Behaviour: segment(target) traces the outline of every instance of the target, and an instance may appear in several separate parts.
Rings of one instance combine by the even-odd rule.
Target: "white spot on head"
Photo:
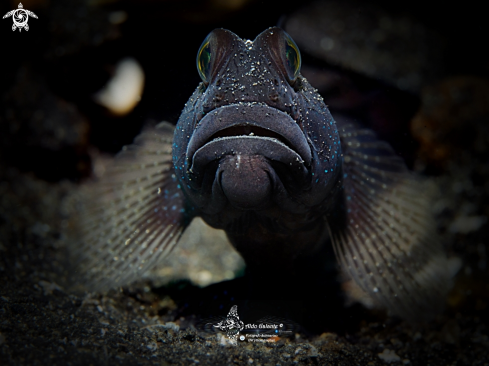
[[[239,169],[241,160],[241,155],[238,154],[236,157],[236,168]]]

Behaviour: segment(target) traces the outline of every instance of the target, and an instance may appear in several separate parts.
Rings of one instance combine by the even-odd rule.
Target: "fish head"
[[[244,40],[228,30],[216,29],[207,36],[197,54],[197,67],[202,81],[187,103],[176,126],[173,144],[173,161],[177,178],[186,197],[199,210],[204,218],[214,215],[220,216],[219,223],[213,222],[212,226],[226,228],[226,213],[232,210],[240,212],[252,210],[264,212],[272,208],[294,214],[310,212],[312,208],[325,207],[338,183],[341,169],[341,148],[336,124],[319,94],[300,74],[301,59],[299,49],[289,35],[280,28],[270,28],[256,37],[254,41]]]

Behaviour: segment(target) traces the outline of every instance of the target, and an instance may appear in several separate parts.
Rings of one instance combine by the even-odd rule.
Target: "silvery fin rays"
[[[429,190],[423,182],[408,171],[403,161],[398,157],[387,143],[377,140],[373,131],[358,128],[351,123],[337,120],[344,157],[343,174],[344,199],[341,210],[332,213],[328,218],[330,233],[337,256],[344,269],[355,281],[364,290],[393,314],[409,319],[429,318],[439,310],[445,295],[451,286],[451,279],[460,266],[459,258],[448,259],[436,230],[430,207],[431,202]]]
[[[100,180],[85,185],[74,195],[67,200],[67,209],[72,218],[69,222],[67,241],[74,258],[77,282],[94,291],[101,291],[127,284],[141,277],[143,273],[157,263],[161,256],[171,251],[178,240],[187,223],[184,210],[184,202],[180,188],[176,180],[171,159],[171,150],[174,127],[164,122],[153,128],[146,130],[136,138],[133,145],[126,146],[116,157]]]

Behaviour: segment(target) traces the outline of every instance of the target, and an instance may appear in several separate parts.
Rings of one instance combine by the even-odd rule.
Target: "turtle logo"
[[[27,23],[28,21],[29,16],[33,17],[37,19],[39,17],[32,12],[28,10],[23,9],[23,5],[19,2],[18,8],[9,12],[3,16],[3,19],[12,16],[14,25],[13,23],[12,30],[15,31],[18,27],[19,33],[23,27],[26,31],[28,31],[29,27]]]

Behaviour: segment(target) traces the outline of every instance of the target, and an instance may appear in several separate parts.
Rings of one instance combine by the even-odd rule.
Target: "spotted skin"
[[[458,259],[447,259],[430,212],[430,191],[423,181],[408,171],[404,163],[385,142],[379,141],[373,133],[340,116],[333,118],[320,95],[300,74],[300,55],[290,37],[279,28],[271,28],[258,35],[254,41],[243,40],[230,31],[217,29],[210,33],[199,52],[198,65],[203,80],[186,104],[175,129],[165,122],[146,131],[129,147],[119,155],[102,179],[81,189],[82,203],[68,235],[68,242],[74,253],[81,282],[97,291],[130,283],[151,267],[176,244],[181,233],[194,216],[201,216],[208,225],[225,231],[230,241],[241,254],[254,278],[286,280],[299,276],[306,282],[309,271],[296,265],[331,243],[343,270],[377,303],[385,307],[393,314],[412,319],[432,315],[437,312],[460,264]]]

